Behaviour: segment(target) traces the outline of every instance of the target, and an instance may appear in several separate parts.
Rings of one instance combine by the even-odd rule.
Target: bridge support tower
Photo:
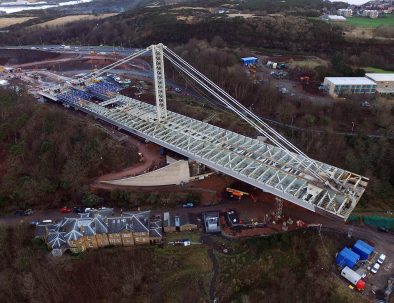
[[[163,49],[163,44],[159,43],[161,44],[153,45],[152,46],[153,70],[154,74],[155,94],[157,113],[158,123],[166,121],[167,117],[166,95],[165,78],[164,68]]]

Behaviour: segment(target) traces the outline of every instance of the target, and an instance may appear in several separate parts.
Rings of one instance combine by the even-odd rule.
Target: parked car
[[[193,208],[194,206],[194,204],[190,202],[185,203],[183,204],[183,208]]]
[[[84,213],[85,211],[85,207],[84,207],[76,206],[78,207],[74,207],[73,210],[74,213]]]
[[[381,254],[378,259],[377,262],[377,263],[382,264],[383,264],[386,258],[386,255],[385,254]]]
[[[47,224],[52,223],[54,222],[50,219],[46,219],[48,220],[42,220],[41,223],[46,223]]]
[[[33,214],[33,213],[32,209],[28,209],[26,210],[17,210],[13,213],[16,215],[21,216],[29,216]]]
[[[59,212],[64,213],[70,213],[72,210],[69,208],[65,206],[59,210],[61,211]]]
[[[380,265],[381,264],[375,263],[373,267],[371,268],[371,272],[375,274],[377,273],[380,267]]]
[[[378,227],[377,229],[378,231],[388,233],[389,231],[387,228],[383,227]]]
[[[40,221],[31,221],[30,225],[33,227],[34,227],[40,223]]]

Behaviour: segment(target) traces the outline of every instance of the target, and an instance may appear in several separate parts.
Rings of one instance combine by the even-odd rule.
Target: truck
[[[343,277],[356,287],[356,289],[360,291],[364,290],[365,286],[365,282],[366,281],[362,280],[361,275],[360,275],[348,267],[347,266],[343,268],[341,272],[341,276]]]

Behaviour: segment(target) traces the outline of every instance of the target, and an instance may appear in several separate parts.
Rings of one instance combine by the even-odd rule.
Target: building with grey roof
[[[376,91],[381,94],[394,94],[394,73],[366,73],[365,76],[370,79],[376,83]]]
[[[220,226],[220,221],[219,212],[211,211],[213,212],[207,212],[203,213],[203,219],[205,231],[208,233],[216,233],[221,231]]]
[[[150,211],[142,212],[130,212],[124,213],[119,217],[104,217],[103,213],[95,213],[95,216],[82,216],[79,218],[64,218],[59,222],[55,224],[47,224],[41,223],[36,226],[36,237],[40,237],[45,239],[49,247],[53,249],[69,249],[74,252],[78,252],[83,251],[89,248],[96,248],[111,245],[129,245],[149,243],[151,239],[156,242],[162,239],[162,225],[160,220],[155,220],[150,226]]]
[[[376,85],[374,81],[365,77],[325,77],[324,82],[324,86],[327,91],[331,96],[336,97],[347,94],[374,94],[376,91]]]
[[[197,221],[196,217],[189,213],[184,213],[176,214],[168,212],[166,212],[165,214],[164,212],[163,223],[163,227],[165,232],[181,231],[189,231],[194,230],[198,228]]]

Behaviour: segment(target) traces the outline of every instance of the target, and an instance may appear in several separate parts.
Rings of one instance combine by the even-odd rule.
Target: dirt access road
[[[97,179],[97,183],[95,183],[95,188],[100,188],[100,181],[105,181],[112,180],[134,176],[136,176],[146,172],[152,168],[159,165],[164,161],[164,157],[160,156],[160,146],[152,143],[143,143],[135,138],[129,136],[128,141],[133,145],[137,147],[139,153],[142,153],[143,161],[137,165],[134,165],[121,171],[111,173],[101,176]]]

